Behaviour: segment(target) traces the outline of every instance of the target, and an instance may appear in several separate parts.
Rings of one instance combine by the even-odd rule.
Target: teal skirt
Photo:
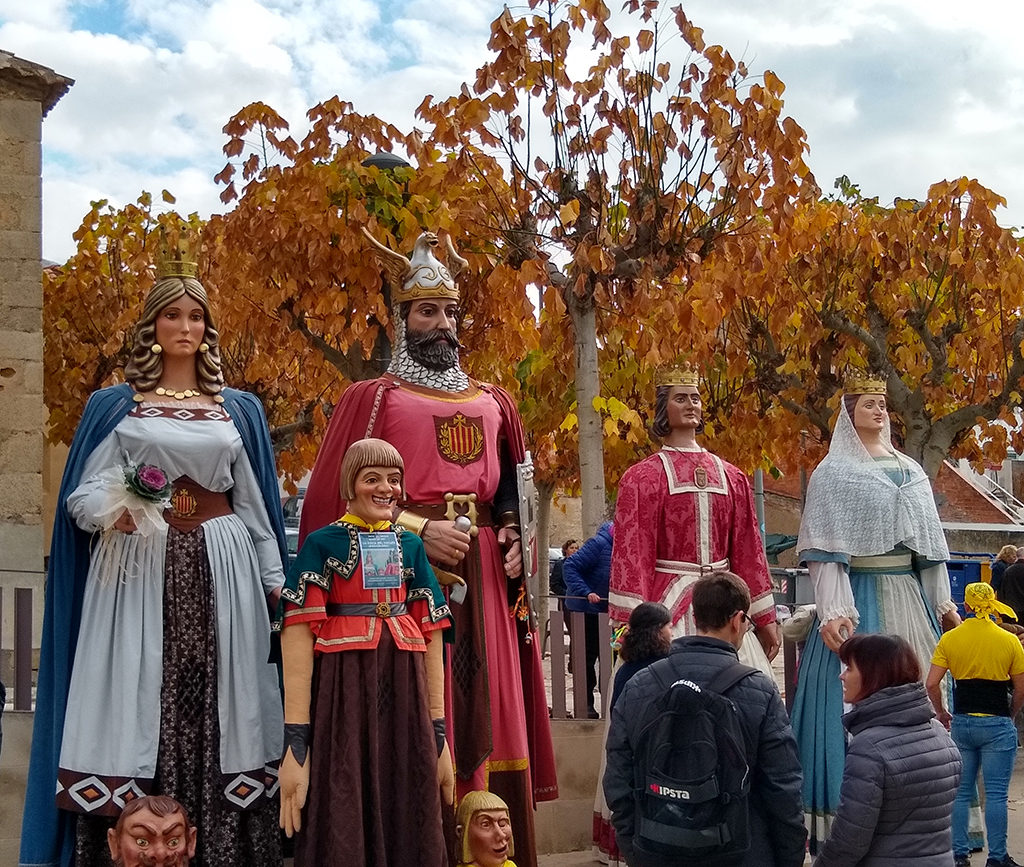
[[[825,646],[818,630],[820,622],[815,618],[799,663],[797,684],[792,713],[792,722],[798,743],[804,776],[803,797],[812,854],[826,837],[838,803],[844,768],[847,738],[842,723],[843,705],[839,657]],[[896,634],[906,639],[917,652],[922,668],[922,679],[927,673],[940,632],[939,623],[924,596],[918,576],[911,568],[892,568],[893,555],[878,558],[858,558],[849,572],[850,582],[860,619],[856,632]],[[870,559],[885,561],[888,568],[870,568]]]

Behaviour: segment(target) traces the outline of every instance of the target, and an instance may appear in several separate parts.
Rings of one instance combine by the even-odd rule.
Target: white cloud
[[[171,189],[181,210],[205,213],[220,209],[212,177],[224,164],[222,126],[239,108],[255,99],[271,105],[292,123],[296,138],[305,132],[307,108],[335,95],[406,130],[415,125],[414,110],[428,92],[441,100],[474,79],[476,68],[488,59],[489,24],[503,9],[498,0],[23,0],[0,0],[0,46],[78,80],[44,124],[44,253],[50,259],[65,259],[74,247],[69,235],[93,198],[107,198],[118,204],[134,200],[141,190]],[[1003,221],[1024,225],[1024,178],[1018,168],[1024,141],[1024,60],[1019,51],[1019,35],[1024,29],[1024,4],[989,0],[791,0],[687,0],[686,13],[710,42],[721,43],[756,74],[769,67],[786,82],[786,110],[808,131],[811,167],[823,188],[830,189],[833,177],[846,173],[870,195],[922,197],[932,182],[965,174],[977,178],[1009,199]],[[664,43],[676,64],[682,60],[685,47],[677,37]],[[112,7],[119,18],[100,28],[96,16]],[[120,34],[73,30],[75,21]],[[658,13],[670,29],[672,13],[667,2]],[[521,1],[510,5],[514,15],[528,12]],[[613,30],[624,16],[613,3]]]
[[[18,22],[58,30],[64,29],[68,26],[70,19],[67,0],[0,0],[0,21],[7,21]]]

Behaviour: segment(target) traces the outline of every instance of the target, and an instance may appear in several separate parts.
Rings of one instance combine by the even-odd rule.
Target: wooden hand
[[[819,630],[824,643],[831,651],[838,653],[839,648],[843,641],[854,633],[855,629],[852,619],[846,617],[838,617],[826,622]]]
[[[777,655],[781,646],[781,641],[777,622],[772,622],[756,627],[755,634],[763,649],[768,660],[772,661]]]
[[[133,533],[138,529],[135,521],[128,509],[124,509],[113,525],[114,529],[127,534]]]
[[[304,764],[300,766],[289,748],[286,750],[279,769],[280,797],[280,826],[289,838],[301,829],[301,810],[305,803],[309,787],[311,753],[307,752]]]
[[[519,577],[523,571],[522,548],[519,531],[513,527],[505,527],[498,530],[497,539],[502,548],[507,548],[504,560],[504,570],[507,577],[512,578]]]
[[[428,558],[450,565],[455,565],[465,557],[469,550],[471,537],[468,533],[456,529],[453,521],[438,521],[430,520],[423,532],[422,539]]]

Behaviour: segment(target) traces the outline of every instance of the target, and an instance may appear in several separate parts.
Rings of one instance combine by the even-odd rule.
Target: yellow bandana
[[[998,613],[1007,616],[1016,621],[1016,613],[1011,607],[997,600],[994,591],[989,584],[979,582],[968,584],[965,589],[965,604],[971,608],[978,616],[993,616]]]
[[[390,521],[383,521],[371,523],[360,517],[348,511],[340,520],[371,531],[381,531],[390,529],[392,525]]]

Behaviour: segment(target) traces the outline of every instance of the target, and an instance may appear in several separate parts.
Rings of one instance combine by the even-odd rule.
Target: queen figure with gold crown
[[[254,396],[223,386],[218,332],[196,264],[180,246],[175,253],[165,252],[139,318],[124,383],[99,390],[90,397],[72,444],[60,490],[49,561],[37,701],[20,862],[27,865],[110,864],[107,834],[124,804],[144,794],[167,794],[183,805],[199,831],[195,865],[280,865],[281,859],[276,807],[277,765],[282,753],[283,719],[276,667],[269,664],[271,629],[269,610],[280,595],[287,552],[272,448],[262,406]]]
[[[740,661],[772,674],[769,661],[778,652],[779,642],[770,574],[757,521],[750,481],[741,470],[700,446],[697,439],[703,428],[699,373],[689,363],[659,371],[656,380],[654,420],[650,431],[661,441],[661,449],[628,469],[621,478],[617,500],[608,611],[614,628],[627,624],[632,611],[643,602],[659,602],[670,610],[672,637],[693,634],[695,627],[690,609],[693,585],[702,574],[725,569],[738,575],[750,588],[751,604],[748,614],[754,630],[740,648]],[[614,865],[621,863],[600,785],[595,806],[594,837],[596,855]]]
[[[859,374],[848,377],[827,454],[810,477],[797,545],[798,559],[808,568],[814,589],[816,612],[801,659],[792,716],[804,773],[804,802],[813,854],[826,837],[838,802],[845,761],[846,739],[842,721],[844,711],[838,648],[854,632],[878,632],[902,636],[915,649],[923,672],[927,672],[941,630],[959,625],[946,566],[948,551],[928,477],[917,462],[898,451],[892,443],[884,380]]]

